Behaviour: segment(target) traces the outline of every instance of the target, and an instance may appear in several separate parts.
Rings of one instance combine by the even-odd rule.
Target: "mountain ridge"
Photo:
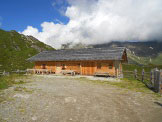
[[[123,42],[116,41],[112,42],[103,44],[91,45],[95,48],[99,48],[106,47],[104,48],[115,47],[125,47],[127,48],[129,63],[138,64],[146,65],[151,64],[158,65],[162,65],[162,42],[160,41],[153,41],[137,42]]]

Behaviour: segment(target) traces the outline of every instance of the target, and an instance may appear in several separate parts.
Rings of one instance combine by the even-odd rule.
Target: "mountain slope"
[[[94,45],[92,46],[95,47],[108,47],[106,48],[113,47],[125,47],[127,48],[128,56],[129,63],[138,64],[146,65],[149,64],[162,65],[162,42],[154,41],[148,41],[146,42],[112,42],[104,44]]]
[[[30,62],[26,61],[26,59],[42,51],[47,50],[53,50],[53,48],[41,42],[35,38],[31,36],[27,36],[17,33],[19,32],[13,31],[9,31],[0,30],[0,70],[4,70],[9,71],[19,69],[23,69],[30,68],[34,65]]]

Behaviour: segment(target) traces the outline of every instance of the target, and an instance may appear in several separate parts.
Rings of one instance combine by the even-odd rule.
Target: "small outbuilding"
[[[122,75],[122,63],[127,63],[127,57],[126,48],[122,47],[116,47],[114,48],[95,48],[75,49],[60,50],[48,51],[44,51],[28,59],[30,61],[35,62],[34,70],[35,69],[37,69],[41,71],[41,69],[50,70],[50,73],[56,73],[56,74],[69,72],[71,71],[81,75],[100,75],[113,76],[117,76],[117,77]]]

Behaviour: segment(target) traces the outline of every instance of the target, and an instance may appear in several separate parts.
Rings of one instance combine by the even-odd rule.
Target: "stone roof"
[[[28,59],[30,61],[75,61],[92,60],[122,60],[122,58],[123,52],[127,49],[123,47],[116,47],[114,48],[92,48],[76,49],[70,49],[62,50],[46,51],[40,52],[40,53]]]

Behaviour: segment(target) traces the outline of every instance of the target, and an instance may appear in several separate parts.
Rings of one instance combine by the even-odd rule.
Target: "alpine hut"
[[[116,76],[120,76],[122,73],[122,63],[126,63],[127,61],[127,57],[126,48],[122,47],[116,47],[114,48],[94,48],[76,49],[72,49],[48,51],[44,51],[28,59],[30,61],[34,62],[35,64],[34,69],[38,71],[39,69],[40,71],[43,69],[50,71],[50,73],[55,73],[57,74],[62,73],[75,72],[76,74],[85,75],[97,75]]]

